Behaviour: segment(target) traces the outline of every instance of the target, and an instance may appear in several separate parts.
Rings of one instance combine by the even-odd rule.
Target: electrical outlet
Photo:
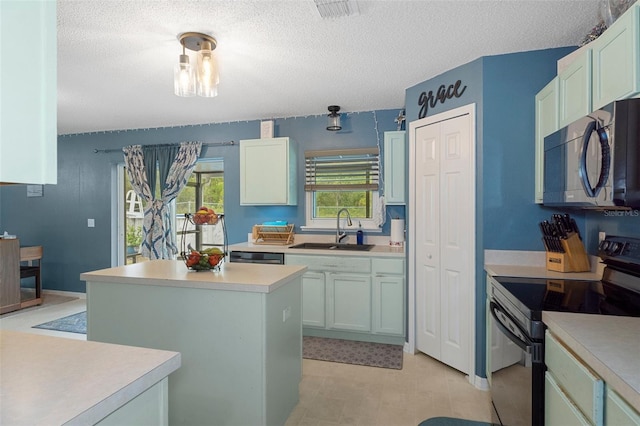
[[[91,227],[95,227],[95,220],[93,219],[88,219],[87,222],[87,226],[91,228]]]
[[[606,232],[600,231],[598,235],[599,235],[599,239],[598,240],[599,244],[604,240],[606,239]]]
[[[286,322],[291,316],[291,307],[289,306],[283,310],[283,322]]]

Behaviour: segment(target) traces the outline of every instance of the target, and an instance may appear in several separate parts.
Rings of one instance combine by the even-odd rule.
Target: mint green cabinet
[[[15,1],[1,0],[0,5],[0,61],[2,68],[0,75],[0,149],[0,182],[42,184],[57,184],[57,70],[56,1]]]
[[[550,425],[571,424],[590,424],[598,426],[603,424],[604,398],[604,381],[598,376],[547,330],[545,336],[545,362],[547,369],[545,384],[545,423]],[[560,399],[564,401],[561,405],[556,399]]]
[[[613,426],[617,425],[640,426],[640,414],[612,389],[605,385],[606,400],[605,398],[605,420],[604,424]]]
[[[385,203],[389,205],[401,204],[405,204],[405,152],[406,150],[405,131],[384,132],[384,164],[383,171],[384,191]]]
[[[327,276],[327,305],[328,327],[329,329],[364,332],[371,332],[371,277],[367,275],[336,273],[329,273]]]
[[[640,5],[636,4],[628,10],[609,28],[598,38],[590,44],[592,52],[592,110],[597,109],[615,100],[631,97],[640,93],[640,56],[639,52],[640,34]]]
[[[326,306],[326,293],[325,274],[320,272],[311,271],[305,273],[302,278],[302,292],[303,296],[302,307],[302,322],[304,327],[319,327],[324,328],[326,325],[326,318],[325,314]]]
[[[302,278],[302,314],[304,335],[358,340],[394,344],[404,344],[406,294],[405,259],[396,257],[376,257],[285,254],[286,265],[306,265],[308,269]]]
[[[545,424],[550,425],[577,425],[590,426],[592,425],[585,417],[557,382],[552,374],[545,372],[545,394],[544,398],[545,414]]]
[[[240,140],[240,205],[297,205],[296,180],[296,147],[295,142],[286,137],[280,138],[244,140]]]
[[[373,311],[373,333],[396,335],[404,336],[405,310],[405,264],[404,259],[372,259],[373,286],[373,293],[372,297]]]
[[[559,89],[559,126],[563,127],[580,118],[588,114],[592,111],[591,106],[592,102],[591,95],[592,69],[591,64],[591,57],[592,53],[590,49],[586,49],[564,70],[558,75]]]
[[[544,138],[555,131],[559,129],[558,112],[558,104],[559,100],[558,95],[558,77],[556,77],[543,88],[535,97],[535,112],[536,116],[535,129],[535,203],[543,203],[544,177]]]

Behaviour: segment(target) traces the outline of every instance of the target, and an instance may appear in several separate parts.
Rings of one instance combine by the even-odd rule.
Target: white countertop
[[[497,265],[487,264],[485,267],[485,271],[492,276],[514,277],[533,278],[560,279],[587,280],[600,280],[602,275],[601,272],[569,272],[565,273],[552,271],[548,271],[545,266],[515,265]]]
[[[550,312],[544,311],[542,317],[543,321],[550,331],[556,336],[613,389],[637,410],[640,411],[640,318],[569,313],[563,312]]]
[[[155,260],[144,262],[89,272],[80,274],[80,280],[95,282],[128,283],[143,285],[163,286],[251,292],[270,293],[297,276],[301,276],[306,270],[306,266],[252,264],[223,262],[220,271],[192,271],[188,269],[183,261],[173,260]]]
[[[94,424],[121,407],[180,367],[181,363],[181,353],[141,348],[0,330],[0,345],[1,371],[0,393],[2,397],[2,407],[0,415],[0,425],[31,425]]]
[[[404,247],[400,247],[387,245],[376,245],[370,250],[366,251],[352,250],[354,251],[345,250],[335,251],[337,250],[304,249],[290,248],[292,245],[281,245],[257,244],[245,242],[231,245],[229,247],[229,251],[246,251],[263,252],[282,253],[292,255],[292,254],[305,255],[331,255],[369,257],[405,257],[405,252]],[[297,240],[293,245],[298,244]]]

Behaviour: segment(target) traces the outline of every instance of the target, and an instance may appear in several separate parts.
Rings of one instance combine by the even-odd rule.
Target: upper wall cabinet
[[[297,159],[295,145],[288,137],[283,138],[240,140],[240,205],[296,205],[296,163]]]
[[[2,68],[0,75],[0,174],[0,182],[14,183],[57,184],[57,73],[56,1],[10,1],[2,0],[0,4],[0,61]]]
[[[385,203],[390,205],[397,204],[405,204],[405,131],[384,132],[384,189]]]
[[[586,49],[564,70],[558,75],[559,91],[559,126],[563,127],[591,112],[591,49]]]
[[[595,110],[615,100],[634,96],[640,92],[640,67],[639,40],[640,36],[639,27],[640,5],[635,4],[598,38],[591,43],[592,55],[592,109]]]
[[[543,203],[544,175],[544,138],[558,129],[558,78],[556,77],[536,95],[535,100],[536,123],[535,132],[535,173],[536,177],[535,184],[535,203]]]

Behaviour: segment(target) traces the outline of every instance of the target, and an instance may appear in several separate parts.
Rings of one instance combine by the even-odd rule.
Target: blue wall
[[[437,91],[441,85],[449,86],[460,79],[466,91],[458,98],[453,98],[429,108],[427,117],[471,103],[476,103],[476,209],[476,375],[484,378],[485,350],[485,309],[486,287],[483,269],[485,249],[518,250],[543,250],[537,224],[540,220],[547,219],[554,211],[545,209],[534,203],[535,94],[556,75],[556,60],[571,52],[574,48],[562,48],[486,57],[461,66],[411,88],[406,91],[407,122],[418,119],[419,108],[418,101],[421,92]]]
[[[116,187],[116,165],[123,162],[122,147],[133,144],[160,144],[196,140],[209,143],[255,138],[259,137],[260,121],[256,121],[127,131],[105,132],[58,136],[58,185],[45,185],[43,197],[27,198],[25,185],[0,186],[1,209],[0,214],[0,228],[18,236],[22,245],[42,245],[44,250],[43,267],[43,287],[49,289],[84,292],[85,284],[78,279],[81,272],[111,267],[111,239],[117,230],[111,219],[116,210],[114,191]],[[298,226],[304,224],[305,216],[303,182],[304,150],[373,146],[382,141],[384,132],[395,130],[398,109],[342,114],[343,129],[338,132],[326,132],[326,115],[275,120],[275,136],[289,136],[298,143],[298,207],[240,207],[239,202],[239,146],[206,147],[201,158],[224,158],[225,179],[225,213],[230,243],[244,242],[253,225],[270,219],[283,219],[296,224],[296,233],[300,233]],[[395,217],[404,217],[404,206],[389,206],[386,213]],[[377,235],[389,235],[389,220]],[[95,228],[87,228],[88,218],[95,218]],[[95,149],[117,150],[110,153],[94,153]]]

